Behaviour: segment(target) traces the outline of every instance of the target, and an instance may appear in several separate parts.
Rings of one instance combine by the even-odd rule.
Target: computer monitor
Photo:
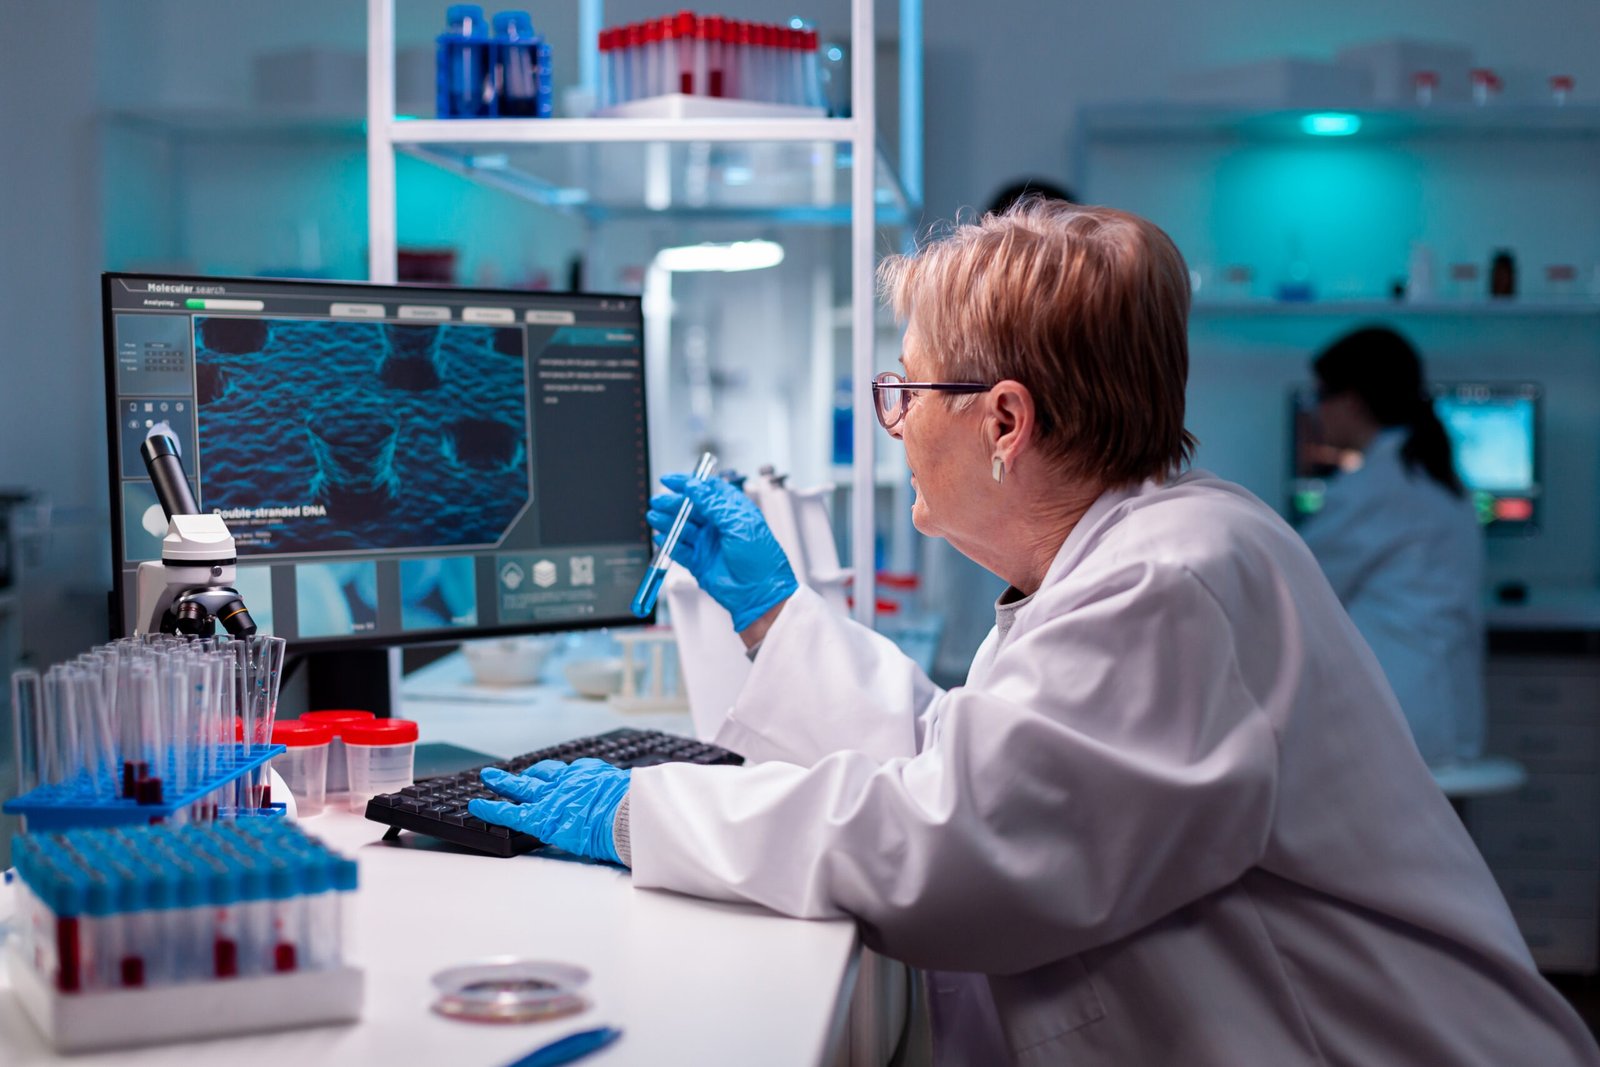
[[[288,638],[293,651],[320,651],[637,623],[628,606],[652,554],[645,513],[650,493],[640,303],[638,297],[299,281],[108,274],[103,277],[116,623],[124,634],[134,628],[136,566],[158,556],[166,524],[138,448],[152,428],[163,422],[178,442],[199,508],[223,515],[238,546],[238,589],[261,629]]]
[[[1451,441],[1457,474],[1474,499],[1481,523],[1492,533],[1528,533],[1537,529],[1541,507],[1540,433],[1541,389],[1536,383],[1464,381],[1432,385],[1433,406]],[[1327,479],[1342,466],[1359,465],[1359,455],[1344,455],[1321,440],[1314,390],[1298,386],[1291,395],[1292,470],[1289,513],[1292,521],[1301,521],[1320,510]]]

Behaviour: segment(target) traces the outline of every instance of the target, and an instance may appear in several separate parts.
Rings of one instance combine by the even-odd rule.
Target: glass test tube
[[[648,616],[654,608],[662,582],[671,563],[671,554],[678,542],[692,510],[692,502],[686,497],[680,507],[672,525],[664,537],[655,557],[637,591],[631,605],[631,611],[636,617],[643,618]],[[692,475],[694,480],[705,480],[715,472],[717,461],[714,453],[704,452],[701,457]]]
[[[252,688],[255,695],[254,734],[245,738],[252,746],[261,747],[270,744],[286,648],[286,638],[258,635],[249,638],[250,660],[252,667]],[[264,807],[271,803],[269,765],[262,765],[253,772],[252,804],[258,807]]]
[[[13,715],[14,747],[18,766],[17,796],[24,795],[41,784],[44,761],[42,682],[37,670],[26,669],[14,672],[11,677],[11,692]]]
[[[83,753],[78,730],[79,722],[76,706],[76,691],[69,677],[68,668],[60,663],[49,668],[44,676],[44,693],[46,714],[50,724],[54,751],[51,757],[53,782],[75,789],[81,784],[78,779],[84,767]]]

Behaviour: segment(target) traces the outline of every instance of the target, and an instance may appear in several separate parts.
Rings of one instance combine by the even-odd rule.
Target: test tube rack
[[[18,837],[16,879],[18,929],[8,941],[5,964],[18,999],[47,1042],[60,1053],[109,1049],[359,1019],[364,997],[364,972],[343,957],[344,899],[358,887],[357,865],[291,823],[251,819],[229,824],[91,829]]]
[[[180,795],[154,803],[141,803],[131,798],[104,799],[116,789],[103,786],[98,797],[80,785],[68,783],[39,786],[27,793],[7,801],[0,807],[5,813],[22,817],[28,831],[35,832],[154,823],[171,820],[177,813],[197,804],[265,764],[286,750],[283,745],[235,745],[233,754],[217,772]],[[284,813],[284,805],[270,805],[262,808],[226,808],[231,815],[252,812],[267,815]]]
[[[28,1016],[55,1050],[64,1053],[129,1047],[360,1020],[364,995],[364,971],[348,965],[326,970],[139,989],[121,989],[82,994],[64,994],[54,989],[25,961],[13,944],[6,953],[10,984]]]

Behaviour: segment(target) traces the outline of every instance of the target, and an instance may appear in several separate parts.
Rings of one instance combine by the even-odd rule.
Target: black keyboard
[[[421,779],[397,793],[375,796],[367,803],[366,818],[390,826],[384,840],[395,839],[401,830],[409,830],[492,855],[508,857],[542,847],[544,843],[532,836],[485,822],[468,814],[468,802],[474,798],[505,800],[482,784],[479,767],[452,774]],[[523,754],[505,761],[485,764],[517,774],[547,758],[569,762],[585,757],[596,757],[621,768],[635,768],[671,762],[686,762],[705,765],[742,764],[744,759],[734,752],[690,738],[658,731],[624,728]]]

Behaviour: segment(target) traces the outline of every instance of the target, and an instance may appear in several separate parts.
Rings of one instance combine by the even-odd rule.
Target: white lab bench
[[[386,828],[347,811],[331,809],[303,821],[304,828],[360,862],[360,885],[349,910],[347,954],[366,974],[365,1010],[361,1022],[58,1059],[44,1044],[0,973],[0,1064],[12,1067],[61,1062],[87,1067],[226,1063],[234,1067],[501,1065],[567,1033],[606,1023],[624,1028],[624,1038],[585,1061],[597,1064],[762,1064],[771,1067],[828,1064],[841,1054],[861,953],[853,923],[792,920],[758,909],[632,888],[627,872],[608,865],[531,854],[506,860],[447,850],[407,833],[396,846],[380,841]],[[689,732],[687,714],[621,715],[600,701],[580,701],[559,684],[504,691],[472,686],[458,654],[407,677],[401,713],[418,721],[423,741],[445,741],[504,757],[621,725]],[[432,1012],[431,975],[447,967],[499,955],[576,963],[590,971],[590,1011],[560,1020],[512,1026],[451,1021]],[[0,912],[11,910],[6,890]]]

